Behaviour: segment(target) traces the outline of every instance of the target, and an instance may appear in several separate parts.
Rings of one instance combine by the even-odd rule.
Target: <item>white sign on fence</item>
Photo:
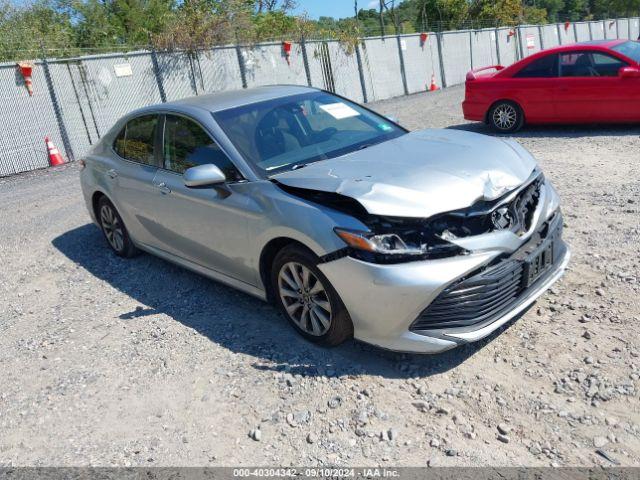
[[[535,38],[533,34],[528,34],[527,33],[526,38],[527,49],[535,49]]]
[[[114,69],[116,77],[121,77],[132,76],[132,69],[130,64],[128,63],[124,63],[126,64],[118,64],[114,65]]]

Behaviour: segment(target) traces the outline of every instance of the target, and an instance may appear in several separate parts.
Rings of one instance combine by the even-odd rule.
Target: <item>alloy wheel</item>
[[[124,248],[124,233],[122,225],[115,211],[108,205],[103,205],[100,210],[100,218],[103,231],[111,247],[118,252],[122,252]]]
[[[518,113],[516,109],[513,105],[507,104],[502,104],[495,108],[493,115],[493,121],[497,128],[501,130],[510,130],[515,126],[517,121]]]
[[[322,336],[328,331],[331,325],[332,317],[331,305],[326,291],[321,282],[308,267],[296,262],[288,262],[282,266],[278,275],[278,291],[286,311],[289,316],[299,328],[310,335],[317,336]]]

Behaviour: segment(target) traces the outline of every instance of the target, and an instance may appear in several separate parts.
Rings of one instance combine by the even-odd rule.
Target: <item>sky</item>
[[[300,13],[307,12],[310,18],[316,19],[321,16],[330,16],[335,18],[354,17],[354,4],[353,0],[298,0],[298,6],[295,12]],[[379,4],[379,0],[358,0],[358,8],[377,8]]]

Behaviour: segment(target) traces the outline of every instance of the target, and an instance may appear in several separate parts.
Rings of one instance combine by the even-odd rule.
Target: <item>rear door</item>
[[[531,123],[552,121],[555,114],[553,100],[557,88],[558,74],[558,54],[550,54],[532,61],[513,76],[509,86],[503,94],[506,98],[514,98],[523,108],[526,121]]]
[[[156,193],[153,187],[153,179],[157,170],[157,153],[158,115],[144,115],[130,120],[117,136],[112,146],[116,158],[108,168],[106,172],[106,179],[111,188],[112,200],[115,204],[134,240],[151,245],[155,244],[154,237],[150,230],[152,226],[151,213],[155,207],[155,197]]]

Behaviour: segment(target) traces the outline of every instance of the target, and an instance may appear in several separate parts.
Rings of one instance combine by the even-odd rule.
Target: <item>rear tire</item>
[[[524,115],[520,106],[515,102],[504,100],[494,104],[489,111],[487,119],[490,127],[495,131],[501,133],[511,133],[520,130],[524,124]]]
[[[115,254],[124,258],[132,258],[140,253],[131,240],[125,225],[121,217],[112,203],[107,197],[103,196],[98,203],[97,214],[97,218],[104,236],[108,244]]]
[[[287,246],[278,253],[273,262],[270,280],[275,301],[282,312],[299,334],[311,342],[327,346],[337,346],[353,336],[353,325],[345,306],[329,281],[317,267],[319,260],[314,254],[299,246]]]

